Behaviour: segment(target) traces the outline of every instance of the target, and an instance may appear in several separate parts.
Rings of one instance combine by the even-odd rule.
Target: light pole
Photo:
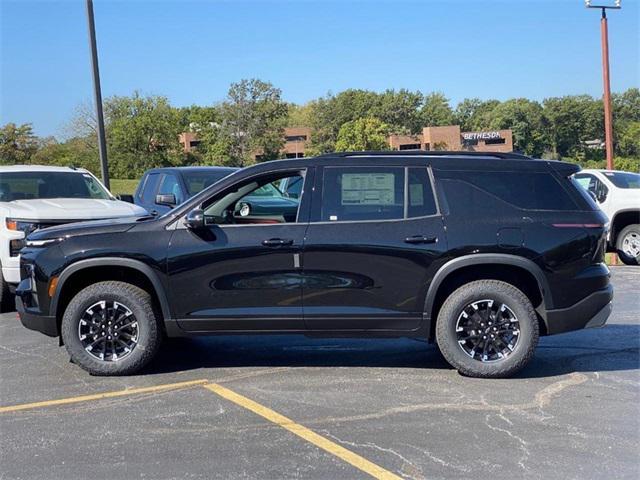
[[[94,91],[94,97],[97,121],[97,129],[99,153],[101,167],[102,181],[108,190],[110,187],[107,156],[102,100],[98,62],[94,16],[92,0],[87,0],[86,3],[89,38],[91,56]]]
[[[602,65],[603,71],[604,97],[603,95],[604,111],[605,135],[605,142],[607,169],[611,170],[614,168],[613,161],[613,136],[612,113],[609,67],[608,34],[608,26],[606,12],[607,9],[621,9],[621,0],[615,0],[614,5],[593,5],[590,0],[585,0],[586,7],[600,9],[602,13],[601,20]]]

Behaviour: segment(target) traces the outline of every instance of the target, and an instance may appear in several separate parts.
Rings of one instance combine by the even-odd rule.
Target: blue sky
[[[137,89],[145,93],[167,95],[174,105],[211,104],[223,99],[229,84],[242,78],[260,77],[282,89],[285,100],[300,102],[351,87],[381,91],[388,88],[444,92],[454,104],[466,97],[495,98],[527,97],[540,100],[549,96],[585,93],[601,96],[599,12],[585,9],[583,0],[351,1],[177,1],[130,1],[94,0],[103,95],[127,95]],[[0,122],[33,123],[37,135],[61,135],[77,104],[91,99],[92,91],[84,0],[0,0],[1,61]],[[639,34],[640,0],[623,0],[623,10],[609,13],[612,89],[617,92],[640,84]]]

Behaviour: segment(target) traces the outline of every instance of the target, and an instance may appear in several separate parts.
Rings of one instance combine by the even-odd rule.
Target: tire
[[[616,239],[616,250],[619,257],[624,264],[637,266],[640,265],[640,224],[630,224],[619,232]]]
[[[131,284],[115,281],[107,281],[94,284],[80,291],[70,302],[65,311],[62,321],[61,332],[64,343],[72,361],[93,375],[106,376],[128,375],[138,372],[152,360],[159,349],[162,340],[161,317],[155,309],[149,293]],[[113,341],[102,342],[98,340],[107,336]],[[95,347],[91,345],[97,337],[98,342]],[[112,321],[114,325],[107,326],[107,320]],[[98,358],[102,352],[103,358]]]
[[[447,298],[439,312],[436,325],[436,336],[438,347],[448,363],[465,376],[484,378],[500,378],[509,377],[525,367],[532,357],[539,338],[539,329],[537,315],[529,299],[518,289],[512,285],[501,281],[491,280],[481,280],[471,282],[457,289]],[[479,349],[495,340],[483,340],[495,333],[496,341],[486,351]],[[465,336],[473,339],[459,342]],[[474,345],[474,340],[480,343]]]

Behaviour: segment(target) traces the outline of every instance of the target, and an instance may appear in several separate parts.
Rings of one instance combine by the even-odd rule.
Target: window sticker
[[[393,205],[395,198],[395,178],[393,173],[342,173],[341,198],[341,205]]]

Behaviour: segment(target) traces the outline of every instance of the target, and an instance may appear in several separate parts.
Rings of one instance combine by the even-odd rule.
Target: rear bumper
[[[550,335],[572,331],[586,328],[599,327],[603,326],[612,312],[613,286],[609,284],[606,288],[596,291],[575,304],[567,308],[547,311],[546,319],[547,333]]]

